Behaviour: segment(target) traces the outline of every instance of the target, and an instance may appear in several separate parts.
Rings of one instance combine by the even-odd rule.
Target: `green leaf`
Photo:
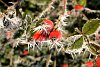
[[[85,7],[87,2],[87,0],[79,0],[79,4]]]
[[[85,34],[89,35],[95,32],[96,30],[100,25],[100,19],[94,19],[87,21],[82,28],[82,32]]]
[[[83,41],[83,37],[81,37],[78,39],[72,44],[71,49],[77,49],[82,47]]]

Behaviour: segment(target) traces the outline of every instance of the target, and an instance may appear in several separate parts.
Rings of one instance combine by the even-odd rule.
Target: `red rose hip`
[[[93,62],[91,61],[87,61],[89,62],[85,62],[86,67],[93,67]]]
[[[28,55],[28,51],[24,51],[23,53],[24,55]]]
[[[62,67],[68,67],[68,64],[62,64]]]
[[[100,67],[100,57],[97,57],[96,60],[96,67]]]
[[[75,5],[74,9],[77,10],[83,10],[85,8],[83,6],[78,4],[79,5]]]
[[[47,19],[42,21],[45,23],[43,24],[48,26],[46,27],[47,31],[51,31],[52,28],[53,30],[54,25],[52,21]]]
[[[62,35],[60,31],[56,30],[55,30],[51,32],[49,36],[50,39],[54,37],[57,39],[61,39]]]
[[[42,31],[38,31],[34,33],[32,37],[32,39],[36,40],[37,41],[41,41],[45,40],[46,37],[42,34]]]

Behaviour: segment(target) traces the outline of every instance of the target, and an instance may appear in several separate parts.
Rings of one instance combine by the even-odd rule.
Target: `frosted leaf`
[[[66,45],[71,45],[78,39],[83,35],[73,35],[75,36],[71,36],[69,37],[65,40],[68,44]]]

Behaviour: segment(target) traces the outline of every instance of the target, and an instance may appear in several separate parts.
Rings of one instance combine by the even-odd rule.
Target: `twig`
[[[48,6],[43,12],[39,14],[39,16],[34,19],[33,22],[35,22],[41,18],[46,12],[50,11],[50,9],[51,9],[53,4],[54,4],[56,0],[52,0],[52,1]]]
[[[55,59],[54,60],[54,66],[52,67],[56,67],[56,57],[57,51],[55,49],[54,55]]]
[[[4,48],[5,44],[3,44],[0,49],[1,52],[3,48]]]
[[[67,0],[63,0],[64,4],[64,12],[63,14],[64,16],[67,8],[66,5],[67,4]]]
[[[88,12],[90,12],[93,13],[91,12],[96,13],[100,13],[100,10],[94,10],[87,8],[84,9]]]
[[[2,3],[7,7],[9,6],[4,2],[1,0],[0,1]]]
[[[64,7],[63,5],[64,12],[60,15],[54,28],[55,29],[57,29],[58,28],[61,21],[60,21],[62,16],[64,16],[66,12],[67,6],[66,8],[67,2],[67,0],[63,0]]]
[[[49,54],[47,59],[46,66],[47,67],[49,67],[49,62],[51,61],[49,61],[51,58],[51,54]]]
[[[83,31],[82,33],[78,28],[75,28],[75,31],[83,35],[84,35]]]
[[[13,65],[13,49],[14,51],[13,47],[10,52],[10,57],[9,55],[10,59],[10,66],[12,67]]]

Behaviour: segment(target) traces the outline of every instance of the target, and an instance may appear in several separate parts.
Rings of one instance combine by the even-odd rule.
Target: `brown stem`
[[[56,59],[54,62],[54,67],[56,67]]]
[[[2,3],[7,7],[9,6],[4,2],[1,0],[0,1]]]
[[[57,21],[57,23],[54,28],[55,29],[57,29],[58,28],[61,21],[60,22],[62,15],[65,15],[67,7],[66,8],[67,2],[67,0],[63,0],[64,8],[63,6],[64,11],[59,17]]]
[[[51,11],[49,10],[53,7],[52,6],[56,1],[57,0],[52,0],[52,1],[45,10],[41,11],[43,12],[39,14],[40,15],[36,17],[33,21],[34,22],[38,21],[46,12]]]
[[[49,63],[51,58],[51,54],[49,54],[47,59],[46,66],[47,67],[49,67]]]
[[[78,28],[75,28],[75,31],[83,35],[84,35],[83,31],[82,33]]]
[[[3,44],[0,49],[1,52],[3,48],[4,48],[5,44]]]
[[[64,11],[63,16],[65,14],[66,10],[67,6],[66,8],[67,0],[63,0],[64,4]]]
[[[12,47],[10,54],[10,66],[13,66],[13,49]]]
[[[55,56],[55,58],[53,67],[56,67],[56,56],[57,52],[55,47],[54,58]]]
[[[75,0],[73,0],[74,5],[78,4],[77,3],[77,1]]]

